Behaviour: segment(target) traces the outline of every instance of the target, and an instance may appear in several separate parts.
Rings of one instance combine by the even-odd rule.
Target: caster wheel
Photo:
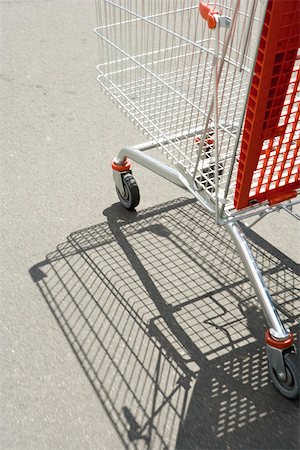
[[[122,195],[117,187],[116,188],[120,203],[122,204],[122,206],[129,210],[131,210],[138,206],[140,199],[139,189],[137,184],[134,178],[131,174],[132,173],[128,173],[124,175],[123,175],[122,179],[124,190],[124,195]]]
[[[280,380],[277,375],[273,368],[269,366],[270,377],[274,385],[279,391],[281,394],[290,399],[295,399],[299,397],[300,391],[299,366],[299,354],[289,352],[283,355],[285,366],[287,376],[285,381]]]

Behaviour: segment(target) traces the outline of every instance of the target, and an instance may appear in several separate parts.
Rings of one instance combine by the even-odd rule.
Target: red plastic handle
[[[201,1],[200,1],[199,5],[199,9],[201,17],[208,21],[208,26],[210,29],[214,29],[216,26],[216,20],[214,16],[214,14],[218,14],[218,12],[213,10],[213,9],[206,4]]]

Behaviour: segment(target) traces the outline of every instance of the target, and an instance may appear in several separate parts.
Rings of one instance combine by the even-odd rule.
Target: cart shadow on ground
[[[278,448],[298,448],[297,423],[298,419],[297,404],[282,397],[270,383],[263,341],[265,323],[258,304],[230,238],[194,200],[182,198],[138,213],[129,213],[117,204],[103,211],[108,221],[73,233],[41,262],[31,268],[30,273],[67,339],[122,442],[125,448],[179,449]],[[299,316],[299,286],[296,282],[300,267],[252,231],[246,231],[254,253],[283,319],[293,328]]]

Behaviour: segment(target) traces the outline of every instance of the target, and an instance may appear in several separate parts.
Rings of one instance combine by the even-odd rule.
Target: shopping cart
[[[140,145],[124,147],[112,163],[114,179],[121,204],[129,210],[139,205],[140,196],[137,184],[132,174],[129,158],[188,191],[214,216],[217,223],[226,228],[234,242],[261,306],[269,327],[265,335],[270,375],[274,385],[285,397],[294,398],[299,395],[299,363],[291,332],[282,322],[238,222],[251,217],[257,221],[274,211],[283,208],[299,220],[292,207],[298,202],[300,157],[300,91],[300,54],[299,50],[300,2],[296,0],[281,2],[270,0],[226,0],[207,4],[193,0],[125,0],[96,0],[98,24],[95,30],[98,36],[101,62],[98,66],[98,80],[106,92],[138,128],[144,132],[150,140]],[[146,154],[146,150],[158,148],[167,159],[164,163]]]

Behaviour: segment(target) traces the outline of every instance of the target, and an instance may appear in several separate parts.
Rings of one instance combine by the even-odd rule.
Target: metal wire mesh
[[[265,2],[256,0],[245,2],[230,0],[212,5],[220,14],[232,17],[230,29],[209,30],[206,23],[200,16],[198,10],[199,2],[194,0],[150,0],[146,2],[135,0],[96,0],[98,25],[95,31],[99,37],[99,51],[98,80],[107,93],[136,125],[155,141],[163,139],[168,142],[160,146],[164,155],[175,165],[179,165],[194,178],[199,188],[214,196],[216,189],[215,183],[216,157],[218,157],[219,195],[231,207],[234,187],[235,159],[248,89],[258,43],[260,26],[265,10]],[[219,44],[218,65],[219,76],[218,93],[214,95],[215,40]],[[214,126],[213,111],[213,96],[217,94],[219,122],[218,129]],[[215,136],[218,132],[218,149],[215,148]],[[178,136],[178,140],[173,140],[173,136]]]

